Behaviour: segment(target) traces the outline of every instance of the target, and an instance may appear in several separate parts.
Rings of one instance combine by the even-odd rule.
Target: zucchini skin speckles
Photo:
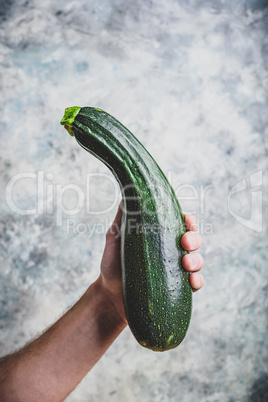
[[[74,135],[78,143],[87,151],[95,156],[107,165],[118,181],[121,189],[124,207],[123,211],[121,231],[121,248],[123,292],[125,312],[130,328],[138,342],[143,346],[156,351],[163,351],[174,348],[180,344],[184,338],[189,326],[192,308],[192,291],[189,280],[189,273],[182,268],[182,258],[186,251],[180,246],[180,240],[185,231],[185,226],[181,209],[176,196],[167,179],[152,157],[134,135],[116,119],[109,114],[100,109],[89,107],[74,107],[72,112],[68,107],[61,122],[70,134]]]

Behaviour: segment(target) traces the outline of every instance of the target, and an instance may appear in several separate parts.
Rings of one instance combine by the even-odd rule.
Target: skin
[[[127,325],[123,304],[121,274],[120,251],[120,236],[118,235],[121,221],[122,209],[119,207],[115,220],[106,235],[106,243],[101,264],[101,271],[97,280],[91,285],[74,306],[53,325],[40,336],[20,350],[10,355],[3,357],[0,361],[0,400],[7,402],[34,402],[38,401],[55,402],[64,400],[80,382],[102,356],[108,348]],[[202,256],[197,252],[183,256],[183,265],[186,270],[191,271],[190,282],[194,291],[199,290],[204,284],[203,276],[197,272],[202,268],[203,262]],[[201,238],[196,232],[196,218],[188,215],[184,217],[188,232],[183,235],[181,242],[184,248],[189,251],[196,251],[201,246]]]

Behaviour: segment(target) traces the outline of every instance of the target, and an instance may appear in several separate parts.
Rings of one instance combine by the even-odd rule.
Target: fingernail
[[[190,238],[191,247],[194,248],[198,247],[197,246],[197,237],[195,232],[189,232]]]
[[[203,280],[201,276],[199,276],[199,285],[202,286]]]
[[[198,261],[197,257],[193,254],[191,255],[192,267],[193,268],[195,268],[198,262]]]

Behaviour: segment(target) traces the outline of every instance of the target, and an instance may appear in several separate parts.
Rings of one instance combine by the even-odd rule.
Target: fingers
[[[198,253],[194,253],[190,254],[187,254],[183,256],[182,262],[184,269],[189,270],[187,271],[195,272],[199,271],[202,267],[204,262],[203,259],[202,255]]]
[[[204,262],[203,259],[202,255],[198,253],[191,253],[193,254],[188,254],[183,257],[182,262],[184,269],[189,270],[187,271],[193,272],[190,276],[190,283],[192,287],[194,292],[202,288],[204,284],[204,279],[202,275],[198,273],[195,272],[199,271],[202,267]]]
[[[182,262],[184,269],[189,270],[187,271],[193,272],[190,276],[190,283],[192,287],[194,292],[202,288],[204,284],[204,279],[202,275],[196,272],[202,268],[204,262],[201,254],[197,253],[191,253],[193,254],[188,254],[183,257]],[[194,215],[184,215],[185,224],[188,232],[183,235],[181,239],[181,244],[184,249],[188,251],[194,251],[198,249],[201,245],[202,241],[200,236],[195,232],[197,228],[197,221]]]
[[[202,275],[198,273],[192,273],[190,276],[190,283],[193,289],[193,291],[196,291],[202,288],[204,284],[204,279]]]
[[[181,239],[181,244],[184,249],[188,251],[194,251],[201,247],[202,240],[201,242],[201,237],[196,233],[192,231],[189,231],[184,234]]]
[[[197,225],[197,221],[195,216],[191,215],[186,215],[185,213],[184,218],[184,219],[187,231],[196,231]]]

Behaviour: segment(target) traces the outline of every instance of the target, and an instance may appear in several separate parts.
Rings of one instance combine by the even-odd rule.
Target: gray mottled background
[[[1,313],[0,354],[4,355],[21,346],[56,320],[98,276],[105,232],[115,214],[120,197],[119,190],[107,168],[79,147],[59,124],[65,108],[72,105],[100,107],[118,118],[141,140],[168,176],[177,193],[184,211],[196,213],[203,242],[205,288],[194,294],[193,316],[187,337],[178,349],[160,354],[149,351],[139,346],[127,328],[91,372],[67,400],[81,402],[117,401],[171,402],[184,401],[268,401],[267,304],[267,140],[268,40],[267,36],[268,2],[252,0],[186,0],[44,1],[0,0],[1,143],[0,292]]]

